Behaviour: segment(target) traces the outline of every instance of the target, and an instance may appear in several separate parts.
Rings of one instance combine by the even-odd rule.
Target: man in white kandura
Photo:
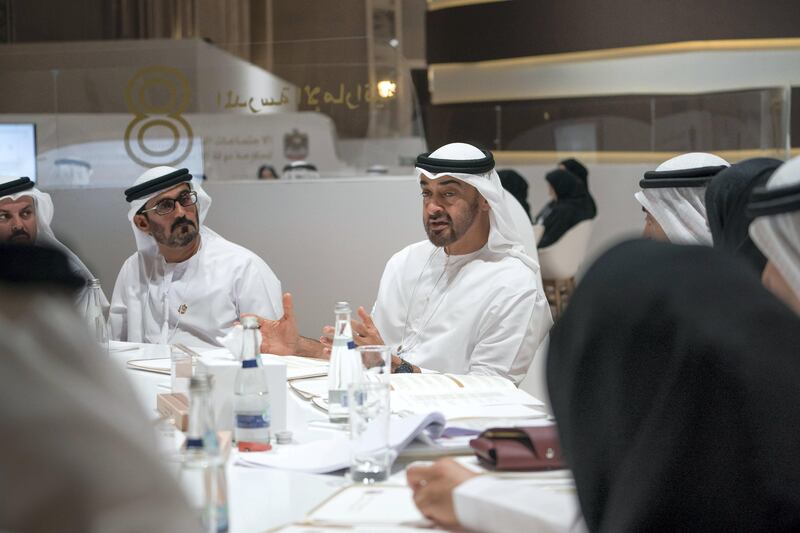
[[[382,276],[372,316],[359,307],[360,324],[354,320],[354,339],[357,344],[386,344],[395,348],[392,364],[393,372],[420,372],[422,368],[443,372],[502,376],[518,384],[525,376],[535,352],[553,323],[543,291],[537,258],[526,251],[510,202],[517,201],[505,192],[495,171],[492,155],[468,144],[453,143],[418,157],[416,168],[423,199],[423,220],[428,239],[411,245],[392,256]],[[297,336],[290,295],[284,295],[285,316],[279,321],[262,321],[263,352],[324,357],[331,338],[321,337],[321,343]]]
[[[712,245],[712,237],[707,221],[705,202],[705,190],[711,179],[723,169],[730,166],[728,162],[713,154],[696,152],[684,154],[672,158],[659,165],[655,171],[647,171],[640,183],[642,190],[634,195],[645,213],[645,222],[644,237],[680,244]]]
[[[61,250],[67,257],[72,272],[87,283],[95,277],[78,256],[56,238],[50,226],[54,213],[54,208],[51,196],[35,187],[35,183],[27,177],[0,177],[0,242],[4,242],[48,246]],[[87,287],[77,292],[75,302],[78,312],[85,312],[90,293]],[[101,290],[101,305],[104,312],[108,312],[108,302]]]
[[[188,170],[162,166],[145,171],[125,193],[131,206],[128,215],[135,237],[138,251],[125,261],[117,279],[111,303],[110,320],[112,336],[116,340],[165,344],[178,343],[199,347],[220,346],[218,338],[226,335],[235,324],[242,312],[256,310],[265,317],[276,318],[282,315],[280,282],[265,262],[252,252],[225,239],[203,224],[212,200],[198,183],[192,183]]]

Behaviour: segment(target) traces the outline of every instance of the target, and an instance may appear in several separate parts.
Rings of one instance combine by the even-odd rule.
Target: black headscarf
[[[622,533],[644,531],[791,531],[800,529],[800,351],[800,319],[762,287],[746,266],[711,248],[632,240],[612,248],[592,266],[576,290],[564,315],[551,332],[547,367],[549,391],[566,458],[573,471],[583,516],[590,531]]]
[[[596,217],[597,211],[595,202],[589,190],[588,181],[588,170],[584,165],[574,158],[569,158],[558,162],[562,166],[568,171],[577,176],[583,183],[587,191],[587,192],[591,206],[592,218]]]
[[[771,158],[753,158],[732,165],[718,173],[707,186],[705,197],[708,224],[712,234],[714,246],[734,253],[747,260],[760,276],[766,264],[766,259],[749,236],[748,229],[753,219],[745,212],[750,194],[754,187],[763,185],[783,161]]]
[[[552,187],[556,195],[556,199],[548,203],[536,217],[536,223],[544,224],[544,232],[537,245],[538,249],[549,246],[557,241],[570,229],[583,220],[594,218],[595,214],[591,200],[582,181],[569,171],[557,169],[546,174],[546,179]]]
[[[571,172],[575,175],[580,178],[588,190],[588,171],[586,167],[574,158],[570,158],[560,161],[559,165],[562,165],[567,170]]]
[[[497,171],[499,177],[503,188],[515,197],[523,207],[529,219],[531,219],[530,206],[527,200],[528,190],[528,184],[524,177],[517,172],[511,169],[503,169]]]

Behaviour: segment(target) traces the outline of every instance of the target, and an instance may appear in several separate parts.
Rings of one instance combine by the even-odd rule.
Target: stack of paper
[[[543,418],[547,415],[538,408],[545,406],[542,402],[528,393],[519,389],[511,381],[495,376],[456,375],[448,374],[393,374],[389,380],[391,390],[391,406],[394,413],[409,413],[424,414],[434,410],[440,412],[449,420],[457,420],[473,418]],[[303,379],[290,382],[290,387],[299,395],[324,411],[327,410],[327,379]],[[379,376],[367,375],[368,380],[386,379]]]

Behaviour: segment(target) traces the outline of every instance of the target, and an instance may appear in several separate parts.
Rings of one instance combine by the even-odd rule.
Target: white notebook
[[[519,389],[510,380],[495,376],[440,374],[429,374],[393,374],[390,379],[392,410],[396,412],[427,412],[433,410],[441,412],[450,420],[465,418],[506,417],[532,417],[545,415],[531,409],[531,407],[542,407],[544,403],[528,393]]]

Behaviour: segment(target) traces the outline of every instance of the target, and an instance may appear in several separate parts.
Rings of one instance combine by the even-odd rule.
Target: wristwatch
[[[393,373],[413,373],[413,368],[411,364],[405,360],[401,358],[401,363],[394,369]]]

